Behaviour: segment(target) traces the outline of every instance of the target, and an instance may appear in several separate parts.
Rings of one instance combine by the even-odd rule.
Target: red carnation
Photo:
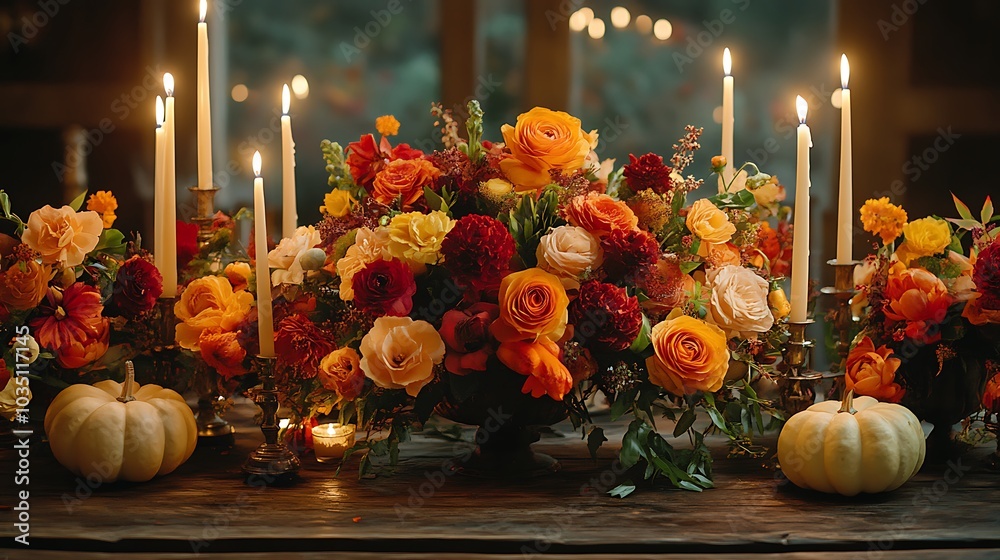
[[[624,166],[623,173],[630,188],[635,192],[650,189],[659,194],[663,194],[671,190],[672,184],[671,176],[673,169],[664,164],[661,156],[652,153],[648,153],[638,158],[631,154],[629,156],[630,162]]]
[[[328,333],[321,329],[307,317],[301,314],[296,314],[287,317],[280,322],[275,337],[275,349],[278,356],[279,365],[292,368],[303,379],[314,378],[317,374],[319,364],[323,357],[336,349],[336,345]]]
[[[644,231],[638,230],[625,230],[619,229],[613,231],[601,239],[601,246],[604,252],[604,260],[603,267],[609,279],[617,281],[634,279],[647,268],[656,263],[660,254],[659,244],[654,236]]]
[[[398,259],[374,261],[353,276],[354,303],[360,310],[375,314],[401,317],[408,315],[412,309],[412,296],[417,292],[413,274],[409,266]]]
[[[402,143],[393,148],[387,138],[383,137],[380,143],[376,143],[374,136],[370,134],[362,135],[359,140],[348,145],[347,164],[356,183],[366,188],[371,185],[378,171],[384,166],[387,161],[399,159],[407,160],[420,158],[424,155],[422,151],[411,148],[408,144]]]
[[[176,254],[178,267],[182,269],[187,267],[190,262],[199,253],[198,240],[199,225],[193,223],[189,223],[178,220],[176,228]]]
[[[480,290],[498,286],[500,280],[509,269],[509,262],[515,251],[514,241],[506,226],[498,220],[485,215],[471,214],[459,219],[442,242],[441,249],[444,260],[444,265],[460,284]]]
[[[112,314],[133,318],[152,309],[163,290],[163,282],[161,274],[152,263],[136,255],[122,264],[117,273],[109,308]]]
[[[979,252],[973,271],[973,278],[977,291],[981,294],[978,303],[981,308],[989,310],[1000,310],[1000,245],[995,241]]]
[[[642,317],[637,297],[628,296],[626,289],[597,281],[590,281],[581,285],[578,296],[571,304],[569,310],[570,321],[574,326],[575,336],[598,351],[621,351],[630,347],[642,328]]]

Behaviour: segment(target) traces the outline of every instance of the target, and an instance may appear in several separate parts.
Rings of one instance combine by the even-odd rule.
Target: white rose
[[[874,260],[867,259],[855,266],[853,274],[853,280],[855,287],[865,287],[869,285],[874,277],[877,269]]]
[[[556,228],[541,238],[536,253],[538,267],[559,277],[567,289],[578,288],[581,275],[588,270],[595,271],[603,262],[603,251],[597,238],[583,228],[567,225]]]
[[[31,364],[35,362],[39,355],[40,351],[39,345],[32,335],[14,336],[12,347],[16,363],[22,363]]]
[[[315,247],[321,242],[320,233],[312,226],[303,226],[296,229],[292,237],[282,239],[276,248],[268,253],[267,257],[269,267],[273,269],[271,277],[273,287],[283,284],[301,284],[304,278],[304,272],[299,259],[304,253]]]
[[[769,290],[768,282],[749,269],[733,264],[709,270],[706,275],[707,286],[711,291],[708,320],[723,329],[729,337],[738,336],[750,339],[772,327],[774,320],[767,301]]]
[[[422,388],[434,379],[434,366],[442,362],[445,354],[445,345],[439,333],[430,323],[421,320],[415,321],[408,317],[380,317],[374,322],[374,326],[362,340],[360,347],[361,354],[360,367],[368,378],[372,379],[377,386],[389,389],[405,389],[408,395],[416,397]]]

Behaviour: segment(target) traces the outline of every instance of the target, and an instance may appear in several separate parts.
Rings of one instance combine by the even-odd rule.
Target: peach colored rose
[[[42,265],[32,260],[30,261],[19,261],[14,263],[0,275],[0,301],[11,310],[26,310],[34,308],[45,297],[48,287],[48,283],[52,276],[52,271],[50,265]]]
[[[320,362],[317,377],[324,388],[335,393],[340,401],[352,401],[362,392],[365,377],[360,365],[360,355],[352,348],[346,347],[335,350],[323,358]]]
[[[377,386],[389,389],[403,389],[412,397],[416,397],[422,388],[434,379],[434,366],[442,362],[445,354],[445,345],[441,337],[431,324],[421,320],[415,321],[408,317],[381,317],[375,320],[374,325],[367,335],[362,339],[360,347],[361,354],[360,367],[368,378],[372,379]]]
[[[193,280],[187,285],[174,307],[175,315],[179,321],[175,329],[175,339],[183,348],[194,351],[200,351],[199,341],[202,331],[209,328],[217,328],[222,332],[232,331],[245,319],[254,300],[254,295],[246,291],[234,292],[232,286],[227,279],[217,276],[207,276]]]
[[[893,356],[893,351],[884,345],[876,349],[870,337],[866,336],[850,350],[847,360],[845,376],[846,390],[853,390],[856,394],[869,396],[885,402],[899,403],[906,391],[895,381],[896,373],[901,364],[901,360]]]
[[[22,241],[41,255],[42,263],[47,264],[59,263],[69,267],[74,267],[82,263],[86,255],[96,247],[104,227],[101,215],[94,211],[75,212],[69,205],[57,209],[47,205],[29,215],[27,226],[22,235]]]
[[[925,269],[914,268],[890,273],[884,294],[888,303],[885,309],[885,315],[891,321],[906,321],[905,333],[908,337],[932,344],[941,338],[940,329],[936,328],[944,319],[950,306],[955,301],[941,280]]]
[[[514,371],[528,377],[521,389],[524,394],[530,393],[535,399],[547,394],[554,400],[561,401],[573,386],[573,379],[569,370],[560,360],[561,351],[557,344],[546,338],[541,338],[536,341],[511,341],[502,343],[497,350],[497,357],[505,365]]]
[[[252,270],[249,264],[245,262],[232,262],[227,265],[224,270],[225,275],[232,285],[235,291],[244,291],[248,286],[250,277],[252,276]]]
[[[216,370],[221,377],[229,379],[245,374],[246,370],[243,366],[243,362],[246,356],[246,351],[239,343],[236,332],[223,332],[219,327],[212,327],[202,331],[199,337],[200,354],[205,363]]]
[[[423,190],[425,186],[432,186],[441,173],[431,162],[423,159],[397,159],[387,163],[376,175],[372,185],[370,194],[377,202],[389,206],[393,205],[396,200],[400,200],[400,210],[408,210],[419,199],[423,196]]]
[[[582,168],[588,155],[597,145],[598,135],[596,130],[589,133],[582,131],[580,120],[564,112],[536,107],[525,113],[520,114],[514,126],[504,124],[501,129],[506,148],[510,151],[510,157],[500,161],[500,168],[515,186],[518,192],[536,191],[551,183],[550,170],[572,173]]]
[[[637,229],[638,219],[632,210],[624,203],[602,193],[591,192],[585,195],[579,195],[570,200],[563,209],[564,216],[571,225],[581,227],[598,237],[602,237],[614,230],[622,229],[626,230]]]
[[[650,381],[675,395],[692,394],[699,391],[714,392],[721,388],[728,368],[730,355],[725,334],[721,329],[702,320],[682,314],[678,308],[663,321],[654,326],[650,335],[654,352],[646,361]]]
[[[581,276],[588,271],[594,272],[602,265],[604,256],[599,240],[583,228],[569,225],[554,228],[547,234],[541,237],[536,253],[538,267],[559,277],[567,289],[578,289]]]
[[[374,231],[366,227],[362,227],[357,230],[354,244],[347,249],[345,256],[338,260],[336,264],[336,273],[341,279],[339,293],[342,301],[350,301],[354,299],[353,282],[354,275],[361,271],[369,264],[377,260],[387,260],[391,258],[388,252],[389,236],[386,228],[378,228]]]
[[[534,341],[544,337],[555,341],[563,336],[567,324],[569,299],[558,277],[538,268],[531,268],[508,275],[501,282],[499,293],[500,316],[489,328],[500,343],[519,340]]]
[[[766,332],[773,326],[774,318],[768,304],[769,283],[750,269],[734,265],[729,265],[719,268],[711,269],[706,273],[707,285],[711,292],[708,319],[724,330],[729,337],[755,338],[758,333]]]
[[[708,199],[699,199],[689,208],[686,220],[686,226],[692,233],[700,239],[702,243],[716,244],[729,242],[736,231],[735,226],[730,222],[727,214],[718,208]]]
[[[709,266],[714,268],[732,265],[739,266],[742,262],[740,251],[731,243],[724,243],[718,244],[711,243],[703,245],[706,252],[705,258]]]

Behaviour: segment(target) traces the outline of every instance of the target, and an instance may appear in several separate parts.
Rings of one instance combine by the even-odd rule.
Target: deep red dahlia
[[[514,241],[506,226],[498,220],[485,215],[471,214],[460,219],[446,236],[441,247],[445,267],[454,277],[459,284],[480,290],[499,285],[499,281],[509,269],[509,262],[515,251]]]
[[[110,304],[110,311],[114,314],[132,318],[142,314],[152,309],[163,290],[163,282],[161,274],[152,263],[136,255],[122,264],[117,273]]]
[[[623,171],[626,181],[632,191],[637,192],[651,188],[656,193],[663,194],[671,190],[672,185],[671,174],[673,170],[669,166],[665,165],[661,156],[651,153],[647,153],[638,158],[631,154],[629,156],[630,162],[624,166]]]
[[[638,230],[624,230],[620,229],[613,231],[601,239],[601,246],[604,252],[604,262],[603,267],[609,279],[616,282],[626,281],[630,283],[650,266],[656,263],[660,254],[659,244],[654,236],[644,231]]]
[[[597,281],[590,281],[581,285],[578,297],[571,304],[569,310],[570,321],[573,325],[576,338],[597,351],[622,351],[628,348],[638,335],[642,327],[642,317],[637,297],[628,296],[626,289]]]
[[[326,355],[336,349],[336,345],[328,333],[320,328],[306,316],[301,314],[295,314],[287,317],[280,322],[275,337],[275,349],[278,357],[279,365],[291,368],[297,375],[303,379],[313,378],[317,375],[319,363]]]
[[[402,159],[407,160],[420,158],[424,155],[422,151],[415,149],[404,143],[392,147],[387,138],[383,137],[380,143],[376,143],[374,136],[370,134],[362,135],[359,140],[348,145],[347,164],[356,183],[368,188],[374,180],[375,176],[388,160]]]
[[[1000,309],[1000,243],[995,241],[979,253],[973,271],[973,279],[977,290],[981,295],[979,301],[980,305],[983,309],[994,310]]]
[[[412,309],[412,297],[416,292],[416,286],[413,274],[409,266],[398,259],[380,260],[368,264],[353,277],[352,284],[355,304],[359,309],[376,315],[407,316]]]

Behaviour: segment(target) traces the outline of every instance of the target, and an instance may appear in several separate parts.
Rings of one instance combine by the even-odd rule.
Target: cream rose
[[[338,260],[336,264],[337,273],[341,281],[339,293],[342,300],[349,301],[354,300],[354,293],[352,285],[354,275],[364,269],[367,264],[380,260],[388,260],[390,257],[387,250],[388,240],[387,231],[383,228],[378,228],[374,231],[366,227],[362,227],[357,230],[354,244],[347,249],[345,256]]]
[[[434,376],[434,366],[442,362],[445,354],[445,345],[439,333],[430,323],[421,320],[415,321],[408,317],[380,317],[374,322],[374,326],[362,340],[360,346],[361,356],[360,367],[367,377],[380,387],[390,389],[405,389],[408,395],[416,397],[422,388],[431,382]]]
[[[426,271],[426,265],[437,263],[440,258],[441,243],[455,223],[442,211],[434,211],[427,214],[416,212],[399,214],[392,218],[388,226],[388,234],[389,238],[388,251],[390,255],[407,263],[415,274],[420,274]]]
[[[603,252],[599,240],[582,227],[566,225],[555,228],[541,238],[536,253],[539,268],[558,276],[567,289],[578,288],[581,275],[588,270],[595,271],[603,262]]]
[[[65,267],[74,267],[82,263],[86,255],[96,247],[104,227],[101,215],[93,211],[76,212],[68,205],[57,209],[48,205],[31,213],[21,239],[26,244],[41,255],[41,259],[44,264],[62,263]]]
[[[751,338],[770,329],[775,321],[768,305],[769,283],[749,269],[733,264],[709,270],[706,275],[707,286],[711,291],[708,319],[725,331],[728,337],[739,336],[746,338]]]
[[[270,251],[267,256],[269,268],[276,269],[271,272],[272,285],[277,286],[283,284],[301,284],[304,278],[304,271],[299,259],[302,255],[320,243],[321,239],[320,233],[311,225],[297,228],[292,237],[283,239],[274,250]]]
[[[18,377],[12,376],[8,380],[2,391],[0,391],[0,416],[10,421],[14,420],[18,410],[23,408],[25,398],[30,402],[32,396],[28,385],[19,385],[17,381]],[[18,403],[18,397],[21,397],[21,404]]]

